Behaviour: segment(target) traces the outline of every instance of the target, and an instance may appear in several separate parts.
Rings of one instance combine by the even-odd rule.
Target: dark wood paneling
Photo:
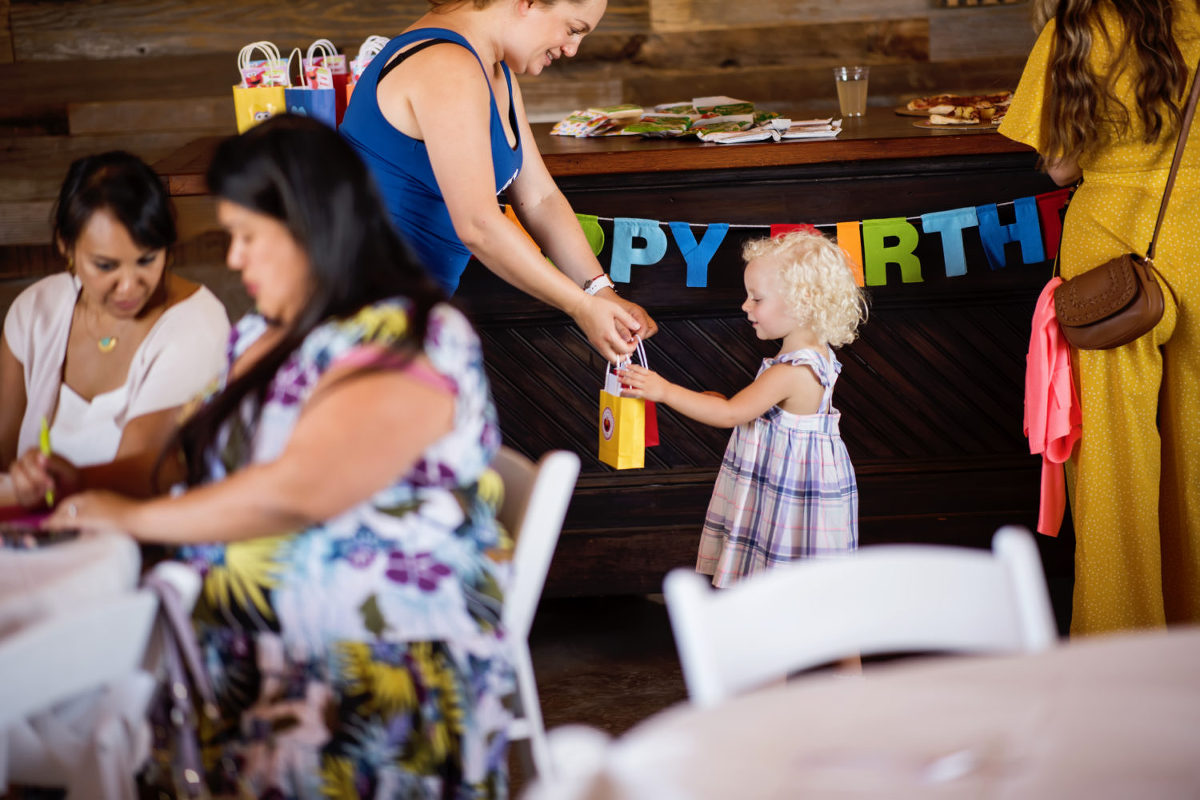
[[[1024,358],[1033,303],[1048,275],[1049,264],[1021,265],[1015,248],[1009,251],[1010,267],[992,271],[975,232],[966,232],[967,276],[945,278],[938,237],[923,237],[918,254],[926,268],[923,283],[902,284],[894,274],[887,286],[870,288],[872,314],[858,341],[840,351],[844,367],[834,402],[843,414],[842,433],[860,476],[861,543],[923,541],[984,546],[1002,523],[1036,523],[1040,460],[1029,455],[1022,433]],[[477,265],[471,265],[459,295],[481,329],[506,441],[533,456],[557,447],[582,453],[583,470],[547,587],[549,594],[657,591],[668,568],[693,564],[699,531],[729,431],[702,426],[660,405],[661,446],[647,450],[647,469],[617,473],[596,460],[596,415],[604,365],[564,316],[514,291]],[[564,177],[559,181],[576,211],[601,215],[751,224],[902,216],[1033,195],[1054,188],[1028,152],[723,170]],[[659,265],[633,268],[632,281],[620,291],[654,313],[663,329],[647,346],[652,367],[687,387],[733,393],[751,380],[761,358],[774,353],[773,343],[758,342],[739,309],[743,294],[737,239],[765,235],[761,230],[734,229],[710,266],[708,288],[686,288],[683,258],[672,245]],[[1046,544],[1055,574],[1070,575],[1069,545]]]
[[[11,20],[11,5],[10,0],[0,0],[0,63],[11,63],[14,59]]]

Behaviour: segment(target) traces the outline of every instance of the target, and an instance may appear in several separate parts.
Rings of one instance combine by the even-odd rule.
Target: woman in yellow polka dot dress
[[[1082,437],[1067,470],[1077,541],[1072,635],[1200,621],[1200,318],[1200,130],[1193,126],[1157,245],[1155,265],[1169,284],[1163,318],[1151,333],[1112,350],[1072,351],[1083,416]],[[1033,50],[1000,133],[1037,149],[1051,177],[1062,186],[1084,177],[1066,213],[1060,260],[1064,280],[1126,252],[1147,252],[1179,130],[1182,107],[1200,51],[1200,11],[1195,0],[1041,0],[1038,10],[1046,24]]]

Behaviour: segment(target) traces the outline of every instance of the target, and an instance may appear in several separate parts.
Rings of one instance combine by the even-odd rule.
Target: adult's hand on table
[[[644,309],[639,305],[619,296],[612,288],[607,287],[595,293],[598,296],[616,303],[626,310],[637,322],[641,326],[635,331],[644,340],[648,339],[656,333],[658,329],[657,324]],[[633,337],[634,332],[623,326],[618,325],[618,333],[627,341]]]
[[[49,530],[77,529],[96,530],[112,530],[130,532],[132,514],[140,502],[109,491],[89,491],[75,495],[57,504],[52,514],[42,522],[42,527]]]
[[[57,501],[80,490],[81,484],[78,468],[65,459],[54,454],[46,455],[36,448],[32,448],[11,464],[10,473],[13,492],[18,503],[25,508],[36,508],[44,504],[47,492],[53,492]]]
[[[619,304],[598,295],[586,295],[571,315],[597,351],[607,360],[612,363],[617,363],[634,350],[635,345],[631,333],[640,333],[641,326],[635,317]]]

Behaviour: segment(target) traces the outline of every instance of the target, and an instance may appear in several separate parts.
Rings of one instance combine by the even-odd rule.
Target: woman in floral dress
[[[220,146],[208,175],[222,224],[232,236],[227,264],[238,272],[258,307],[235,327],[226,374],[178,434],[189,491],[141,503],[99,491],[75,496],[53,517],[52,524],[119,528],[142,540],[176,546],[177,557],[199,568],[204,584],[193,619],[203,659],[216,691],[220,715],[200,723],[200,744],[209,788],[216,794],[244,797],[490,798],[506,796],[506,701],[513,685],[499,621],[511,544],[494,522],[499,480],[487,467],[500,442],[477,337],[462,314],[446,303],[391,228],[362,164],[335,132],[307,119],[277,117]]]

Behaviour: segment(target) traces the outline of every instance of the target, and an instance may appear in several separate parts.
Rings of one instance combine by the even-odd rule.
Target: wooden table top
[[[770,167],[886,159],[927,158],[1032,152],[1028,147],[991,131],[953,129],[931,130],[913,125],[922,118],[898,115],[889,109],[871,108],[864,118],[847,118],[837,139],[797,140],[729,145],[701,142],[695,139],[653,139],[636,136],[581,138],[550,136],[551,123],[534,123],[535,141],[551,174],[556,177]],[[167,181],[172,196],[207,195],[204,175],[221,136],[198,138],[153,166]]]

